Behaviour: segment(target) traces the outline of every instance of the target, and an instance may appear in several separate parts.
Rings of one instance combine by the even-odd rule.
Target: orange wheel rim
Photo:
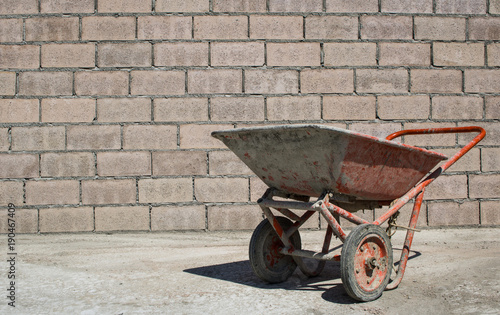
[[[366,292],[370,292],[378,288],[384,281],[386,276],[389,271],[388,266],[388,261],[389,259],[387,249],[383,239],[375,235],[370,235],[362,240],[356,251],[354,259],[354,270],[355,278],[360,288]]]

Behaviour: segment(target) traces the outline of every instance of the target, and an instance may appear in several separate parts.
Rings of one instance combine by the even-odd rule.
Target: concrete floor
[[[339,262],[330,262],[319,277],[307,278],[298,271],[285,283],[270,285],[263,283],[253,274],[248,261],[248,243],[252,232],[201,232],[21,235],[16,236],[16,261],[15,308],[9,307],[5,289],[9,288],[7,253],[7,237],[3,234],[0,268],[3,272],[0,281],[4,297],[0,299],[0,314],[253,314],[500,314],[500,229],[467,229],[426,230],[416,234],[411,256],[403,283],[396,290],[386,291],[378,300],[367,303],[355,303],[346,295],[340,279]],[[319,248],[324,234],[320,231],[301,232],[304,248],[313,249]],[[393,240],[393,248],[400,249],[405,232],[398,232]],[[400,257],[397,249],[394,257]]]

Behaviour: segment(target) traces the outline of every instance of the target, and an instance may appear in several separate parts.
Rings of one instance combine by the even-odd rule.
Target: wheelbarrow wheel
[[[381,296],[389,281],[393,265],[392,246],[388,237],[384,229],[376,225],[370,224],[363,224],[354,228],[345,240],[341,253],[341,278],[346,291],[354,299],[361,301],[371,301],[376,299]]]
[[[254,231],[251,238],[249,248],[249,259],[253,270],[256,275],[263,280],[269,283],[279,283],[288,279],[296,269],[297,265],[292,256],[284,255],[278,251],[285,246],[267,219],[264,219],[257,227]],[[295,249],[301,249],[301,239],[298,231],[292,235],[290,239]],[[290,220],[284,217],[277,217],[278,222],[285,231],[291,227],[292,223]]]

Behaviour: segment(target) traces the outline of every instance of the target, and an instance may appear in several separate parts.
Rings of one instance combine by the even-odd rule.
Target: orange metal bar
[[[369,223],[369,222],[329,202],[328,194],[326,192],[320,197],[316,203],[304,202],[293,202],[275,201],[271,199],[273,194],[273,189],[268,189],[261,199],[258,202],[266,216],[283,242],[286,248],[294,250],[288,237],[316,211],[320,212],[329,224],[323,250],[328,247],[332,232],[343,242],[348,237],[330,211],[335,213],[356,224]],[[385,213],[376,220],[372,224],[380,225],[387,220],[409,201],[416,197],[416,199],[409,225],[410,228],[415,228],[423,199],[423,194],[426,187],[485,137],[486,133],[484,129],[480,127],[473,126],[471,127],[462,127],[444,128],[403,130],[390,135],[385,139],[390,140],[405,135],[478,132],[479,134],[452,157],[444,163],[417,185],[397,200],[395,204]],[[296,209],[309,211],[293,225],[289,231],[284,231],[271,211],[269,207]],[[391,289],[397,287],[402,280],[406,266],[413,237],[414,231],[408,230],[402,254],[400,260],[400,264],[396,278],[386,288]]]
[[[405,135],[431,134],[454,133],[461,133],[478,132],[479,134],[447,161],[438,168],[419,184],[397,200],[397,202],[385,213],[372,223],[378,225],[379,225],[386,221],[394,214],[405,204],[412,199],[427,186],[437,178],[441,174],[476,145],[485,137],[486,133],[483,128],[476,126],[471,126],[469,127],[434,128],[430,129],[412,129],[399,131],[390,135],[385,139],[390,140]]]
[[[392,140],[395,138],[405,135],[430,134],[458,133],[464,133],[477,132],[480,134],[477,136],[445,163],[441,167],[443,172],[453,164],[473,147],[480,141],[484,138],[486,134],[485,130],[481,127],[475,126],[469,126],[467,127],[459,127],[441,128],[419,129],[414,129],[402,130],[394,133],[386,137],[387,140]]]
[[[400,261],[397,273],[396,278],[387,285],[386,290],[395,289],[399,285],[402,280],[405,271],[409,256],[409,254],[415,231],[408,229],[400,259]],[[417,195],[409,224],[409,228],[413,229],[416,227],[423,199],[425,188]]]
[[[396,278],[387,285],[386,290],[396,289],[401,282],[404,275],[409,256],[411,246],[414,234],[414,228],[416,227],[424,195],[425,187],[435,180],[438,176],[452,165],[480,141],[484,138],[486,133],[482,127],[471,127],[442,128],[430,129],[403,130],[390,135],[385,139],[391,140],[397,137],[405,135],[444,133],[456,133],[479,132],[479,134],[451,158],[437,169],[418,185],[407,193],[405,196],[401,197],[391,209],[375,221],[374,224],[380,224],[385,221],[394,214],[405,204],[414,197],[416,198],[409,224],[410,229],[407,232],[401,256]]]

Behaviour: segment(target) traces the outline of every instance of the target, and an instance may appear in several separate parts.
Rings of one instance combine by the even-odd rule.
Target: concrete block
[[[207,153],[204,151],[166,151],[164,152],[152,152],[153,164],[153,176],[171,176],[194,175],[207,175]]]
[[[201,205],[194,205],[190,206],[167,206],[153,207],[151,211],[151,230],[154,231],[189,230],[204,230],[206,227],[206,223],[205,206]]]
[[[358,39],[358,21],[357,17],[351,16],[322,16],[308,15],[305,20],[305,35],[306,39],[333,39],[354,40]]]
[[[27,42],[34,41],[75,41],[79,40],[79,18],[75,16],[76,17],[35,17],[26,19],[25,26],[25,37]]]
[[[429,226],[445,226],[468,225],[479,225],[479,202],[474,201],[472,202],[465,202],[461,203],[455,202],[433,202],[428,204],[428,212]]]
[[[462,72],[459,70],[449,69],[451,70],[431,69],[430,70],[424,69],[411,69],[411,93],[458,93],[462,92]]]
[[[94,155],[90,152],[65,152],[63,153],[42,153],[40,161],[41,169],[41,177],[60,177],[83,176],[95,176],[95,166]]]
[[[2,205],[7,205],[11,203],[15,205],[22,205],[24,200],[24,187],[23,189],[24,183],[21,181],[0,181],[0,200],[2,201]]]
[[[470,96],[436,96],[432,98],[432,119],[444,119],[465,120],[482,119],[483,115],[483,106],[484,102],[482,97]]]
[[[378,118],[388,120],[407,119],[428,119],[430,114],[430,98],[426,95],[418,95],[414,96],[378,96]]]
[[[195,178],[195,196],[197,201],[204,202],[247,202],[249,198],[249,186],[248,179],[244,178]]]
[[[0,60],[0,68],[5,69],[34,69],[39,68],[40,64],[39,52],[40,50],[39,46],[31,45],[2,45],[0,48],[0,56],[3,56]]]
[[[377,51],[377,44],[364,42],[360,43],[356,42],[351,42],[347,43],[324,43],[324,62],[325,66],[375,66],[377,63],[376,57]]]
[[[303,18],[300,16],[282,16],[260,15],[250,15],[250,39],[301,39],[304,37],[303,32]]]
[[[356,74],[357,78],[355,90],[362,93],[404,93],[408,92],[408,71],[405,69],[357,69]]]
[[[180,126],[180,149],[218,149],[225,148],[225,145],[220,141],[210,136],[212,131],[231,129],[234,127],[231,125],[225,125],[221,124],[215,125],[205,125],[188,124]]]
[[[136,18],[132,16],[123,16],[119,17],[109,16],[84,16],[82,19],[82,32],[81,34],[82,40],[134,40],[136,36]]]
[[[146,231],[150,230],[150,220],[149,207],[145,206],[135,206],[131,207],[95,207],[95,232],[118,231]]]
[[[469,40],[500,40],[500,17],[472,17],[469,21]]]
[[[481,225],[487,226],[490,225],[500,225],[500,206],[498,201],[481,201],[480,205],[481,209],[480,212],[481,221]]]
[[[216,12],[266,12],[266,0],[213,0],[213,11]]]
[[[372,120],[376,118],[376,98],[373,96],[347,96],[327,95],[323,97],[323,118],[330,120]]]
[[[468,198],[468,181],[466,175],[442,175],[435,180],[432,184],[427,187],[424,197],[425,200],[448,199],[463,199]]]
[[[67,0],[40,0],[41,13],[94,13],[94,0],[81,0],[77,1]]]
[[[194,16],[193,33],[194,31],[194,39],[248,39],[248,20],[247,16],[229,16],[219,15],[217,16]]]
[[[213,151],[209,153],[209,175],[253,175],[253,173],[233,152],[227,151]]]
[[[139,194],[139,203],[152,203],[156,204],[160,203],[179,202],[186,202],[193,201],[193,186],[191,178],[157,178],[153,179],[140,179],[138,184]]]
[[[497,172],[500,171],[500,148],[482,148],[481,151],[481,166],[482,164],[481,170],[484,172],[488,172],[493,171]]]
[[[60,68],[60,67],[81,68],[92,68],[96,66],[95,59],[95,43],[85,43],[83,44],[47,44],[41,46],[41,66],[45,68],[55,67]]]
[[[378,0],[326,0],[326,12],[334,12],[338,13],[349,12],[379,12],[379,5]]]
[[[466,37],[466,19],[463,17],[430,16],[415,16],[414,22],[415,26],[414,27],[415,39],[420,40],[445,40],[449,41],[451,40],[464,41]]]
[[[188,94],[199,94],[238,93],[242,93],[242,71],[239,69],[193,69],[188,71]]]
[[[310,66],[321,66],[320,56],[321,58],[320,43],[267,43],[267,66],[301,66],[305,67]]]
[[[65,150],[65,130],[64,126],[48,126],[46,127],[14,127],[11,129],[12,143],[12,150],[17,151],[27,151],[50,150]]]
[[[142,176],[151,175],[151,153],[144,151],[139,151],[135,152],[97,152],[97,175],[102,176]]]
[[[147,122],[152,120],[151,113],[151,109],[152,103],[150,98],[99,98],[97,101],[97,120],[100,122]]]
[[[485,47],[483,43],[447,43],[437,42],[433,44],[433,64],[437,66],[476,66],[480,67],[485,65],[485,55],[484,53]]]
[[[0,0],[0,14],[31,14],[38,13],[38,0]]]
[[[26,181],[26,204],[31,205],[53,205],[74,204],[78,204],[80,197],[79,189],[80,185],[78,180],[44,180],[42,181]]]
[[[128,125],[123,128],[123,149],[158,149],[162,150],[167,149],[173,149],[177,148],[177,127],[172,125]]]
[[[154,98],[154,121],[165,121],[169,122],[180,121],[208,121],[208,99],[200,97],[200,98],[189,97],[187,98]]]
[[[21,42],[23,39],[23,19],[18,19],[13,18],[9,19],[0,19],[0,42]]]
[[[129,95],[129,73],[126,71],[79,71],[75,73],[75,91],[77,95]]]
[[[470,198],[497,198],[500,194],[500,174],[481,174],[477,175],[470,175],[469,180],[469,192]]]
[[[381,12],[396,13],[433,13],[433,0],[421,0],[417,1],[409,0],[382,0],[381,5]]]
[[[158,12],[209,12],[209,0],[157,0],[155,6],[155,11]]]
[[[98,67],[150,67],[152,64],[152,47],[150,43],[103,43],[97,45],[98,49],[98,57],[97,61]]]
[[[436,0],[436,13],[447,14],[486,14],[486,1],[484,0],[474,1],[458,0]]]
[[[148,13],[152,11],[152,4],[146,1],[124,0],[101,0],[97,2],[97,12],[102,13]]]
[[[57,232],[89,232],[94,230],[94,212],[92,207],[73,207],[69,208],[65,207],[66,208],[57,208],[39,209],[39,217],[40,233]]]
[[[111,149],[121,149],[121,143],[120,126],[116,125],[73,125],[67,127],[67,149],[74,150],[88,150]]]
[[[38,209],[17,209],[16,207],[15,214],[16,227],[15,232],[16,234],[29,233],[38,233]],[[7,224],[9,218],[7,209],[0,209],[0,233],[5,234],[9,233],[9,228]]]
[[[50,96],[73,95],[73,73],[69,72],[54,72],[45,71],[41,72],[23,72],[19,74],[19,95],[36,96]]]
[[[181,95],[185,94],[185,71],[132,71],[131,88],[131,94],[136,95]]]
[[[208,228],[210,231],[223,230],[253,230],[262,220],[262,213],[260,207],[256,205],[222,205],[220,206],[212,206],[208,207]]]
[[[322,12],[323,6],[323,0],[269,0],[269,12]]]
[[[474,93],[496,93],[500,88],[500,69],[467,69],[464,71],[465,87],[465,92]]]
[[[379,64],[385,66],[430,66],[430,62],[431,44],[399,43],[389,43],[381,42],[379,45]]]
[[[39,176],[39,159],[38,154],[8,154],[4,153],[0,155],[0,163],[3,167],[0,170],[0,178],[5,178],[9,179],[16,178],[33,178]]]
[[[204,42],[169,42],[167,43],[163,42],[154,44],[154,66],[208,66],[209,58],[208,56],[209,44]],[[212,57],[214,53],[212,52]]]
[[[265,51],[263,42],[213,42],[211,45],[211,66],[263,66],[265,62]],[[270,53],[269,50],[269,42],[268,47],[268,58]],[[268,59],[269,65],[270,59]]]
[[[141,40],[148,40],[159,39],[163,40],[172,39],[192,39],[192,18],[188,16],[139,16],[137,24],[137,37]]]
[[[64,99],[51,98],[47,99],[42,99],[41,104],[41,122],[71,123],[92,122],[95,117],[95,112],[96,102],[92,99]]]
[[[245,93],[258,94],[273,94],[298,93],[299,84],[298,77],[298,72],[294,70],[260,69],[245,70]]]
[[[36,99],[0,99],[0,123],[22,123],[39,122],[39,101]]]
[[[215,97],[211,99],[211,106],[210,108],[212,121],[263,121],[265,116],[264,109],[264,98],[260,97]]]
[[[82,187],[82,203],[86,205],[101,204],[128,204],[136,203],[136,184],[134,179],[106,179],[104,180],[83,180],[81,185]]]
[[[365,15],[361,17],[361,39],[396,39],[400,40],[405,39],[412,39],[413,35],[413,24],[411,16],[377,16]]]
[[[269,97],[267,100],[267,117],[270,121],[291,120],[317,120],[321,119],[321,98],[318,96],[286,96],[282,97]]]

